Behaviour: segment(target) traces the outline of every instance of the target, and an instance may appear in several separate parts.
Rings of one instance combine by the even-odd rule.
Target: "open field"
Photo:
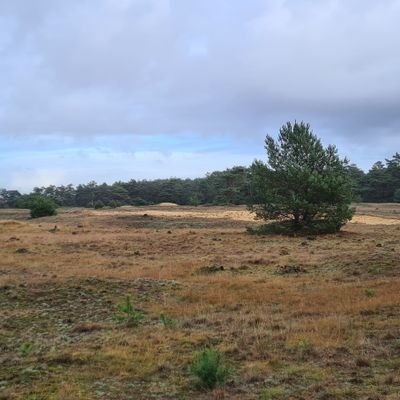
[[[124,207],[113,210],[62,209],[58,216],[31,220],[26,211],[0,209],[0,399],[61,400],[96,399],[263,399],[400,399],[400,206],[391,204],[365,204],[357,206],[357,216],[339,234],[304,238],[250,236],[244,227],[258,225],[243,207]],[[207,392],[201,391],[187,369],[196,353],[209,345],[221,352],[234,369],[233,375],[223,387]],[[116,321],[117,306],[128,294],[145,317],[138,327],[129,327]],[[161,313],[176,321],[174,326],[165,327],[160,320]]]

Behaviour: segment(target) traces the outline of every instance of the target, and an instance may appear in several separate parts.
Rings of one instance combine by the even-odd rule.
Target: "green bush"
[[[57,206],[53,200],[49,198],[42,196],[37,196],[29,203],[30,214],[32,218],[37,218],[47,216],[52,216],[57,214]]]
[[[368,297],[374,297],[376,293],[375,292],[373,289],[365,289],[364,292],[365,296]]]
[[[26,342],[22,343],[19,350],[20,354],[22,357],[26,357],[30,355],[33,349],[33,343],[31,342]]]
[[[104,208],[104,204],[103,202],[99,200],[100,201],[96,201],[94,205],[94,209],[100,209]]]
[[[117,208],[121,206],[121,203],[117,201],[113,200],[111,200],[108,204],[109,207],[112,208]]]
[[[140,322],[144,317],[142,313],[134,308],[130,296],[126,296],[125,301],[117,305],[117,307],[120,312],[121,313],[116,315],[116,319],[120,322],[125,322],[127,326],[138,326]]]
[[[324,148],[319,138],[313,134],[309,125],[303,122],[293,124],[289,122],[280,129],[278,140],[268,135],[265,141],[265,147],[267,154],[267,162],[255,161],[250,168],[250,182],[252,196],[249,206],[250,211],[255,213],[256,218],[275,222],[263,229],[267,231],[285,234],[286,232],[299,233],[331,233],[339,231],[353,216],[354,211],[350,206],[353,197],[351,183],[347,170],[349,161],[340,159],[336,148],[332,146]]]
[[[172,329],[176,328],[177,323],[176,322],[173,318],[165,314],[161,314],[160,316],[160,320],[164,327],[167,328]]]
[[[232,373],[231,368],[225,364],[220,353],[211,348],[205,350],[196,354],[196,358],[189,368],[190,373],[199,379],[200,385],[203,389],[214,389],[218,384],[223,384]]]

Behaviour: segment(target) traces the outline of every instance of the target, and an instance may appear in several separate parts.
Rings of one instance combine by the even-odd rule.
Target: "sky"
[[[286,121],[305,120],[325,145],[336,144],[340,154],[367,171],[375,161],[391,157],[400,147],[400,0],[34,0],[0,0],[0,187],[28,192],[35,186],[87,183],[92,180],[111,183],[120,180],[202,176],[206,173],[238,165],[248,165],[255,159],[265,159],[264,140],[267,134],[277,137],[280,128]]]

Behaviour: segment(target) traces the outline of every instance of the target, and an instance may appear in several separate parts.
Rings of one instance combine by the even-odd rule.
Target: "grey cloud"
[[[176,134],[180,133],[250,135],[259,136],[289,119],[305,119],[334,135],[342,136],[355,141],[362,137],[373,141],[378,131],[389,139],[398,137],[400,125],[397,110],[400,104],[400,55],[399,0],[388,0],[383,2],[354,0],[308,1],[216,0],[98,0],[72,1],[39,0],[32,2],[17,0],[3,0],[0,6],[0,17],[4,27],[0,32],[4,39],[0,41],[0,82],[3,89],[0,95],[0,134],[16,136],[41,134],[74,136],[124,133],[135,134]]]

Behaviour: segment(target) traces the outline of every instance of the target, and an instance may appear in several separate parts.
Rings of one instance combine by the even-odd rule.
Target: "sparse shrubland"
[[[0,398],[16,400],[35,399],[67,400],[130,399],[225,399],[240,400],[300,398],[313,400],[330,399],[397,399],[400,388],[399,316],[400,266],[399,261],[400,205],[358,204],[356,216],[339,233],[304,237],[275,235],[253,236],[245,234],[245,225],[255,229],[263,223],[254,220],[245,207],[167,207],[125,208],[105,211],[60,209],[55,219],[30,219],[27,210],[0,210]]]

